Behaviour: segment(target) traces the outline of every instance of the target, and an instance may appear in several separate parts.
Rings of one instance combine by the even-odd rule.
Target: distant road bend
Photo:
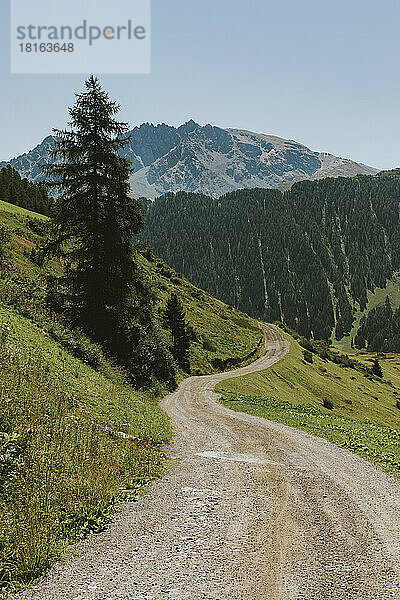
[[[123,503],[113,522],[105,532],[92,536],[74,547],[72,555],[52,568],[47,576],[17,597],[32,600],[376,600],[400,600],[400,485],[358,457],[323,440],[294,429],[249,415],[230,411],[218,403],[213,388],[221,380],[267,368],[281,359],[288,350],[288,343],[273,325],[262,325],[266,339],[264,354],[251,365],[228,373],[186,379],[177,391],[163,400],[163,406],[172,419],[176,434],[170,453],[179,458],[168,473],[135,503]]]

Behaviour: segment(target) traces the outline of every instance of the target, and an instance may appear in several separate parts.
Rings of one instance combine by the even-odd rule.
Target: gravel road
[[[266,344],[263,356],[251,365],[230,373],[186,379],[177,391],[163,400],[163,407],[172,418],[176,435],[169,451],[176,459],[169,473],[136,502],[122,504],[114,521],[105,532],[90,537],[74,547],[68,558],[58,563],[34,586],[15,597],[21,600],[299,600],[400,600],[400,486],[367,462],[338,447],[300,431],[249,415],[230,411],[216,402],[217,396],[212,390],[217,382],[227,378],[267,368],[279,360],[288,351],[288,344],[274,326],[265,324]]]

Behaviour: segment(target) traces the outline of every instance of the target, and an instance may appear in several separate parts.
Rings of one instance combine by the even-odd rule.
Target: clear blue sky
[[[294,139],[316,150],[327,151],[381,168],[390,168],[400,165],[400,0],[192,0],[152,0],[152,75],[101,75],[102,83],[122,106],[121,116],[133,126],[145,121],[179,124],[191,118],[199,122],[247,129]],[[74,93],[82,88],[84,77],[73,75],[9,75],[9,9],[7,0],[0,0],[0,160],[4,160],[30,149],[50,133],[52,127],[64,126],[67,119],[67,106],[74,102]]]

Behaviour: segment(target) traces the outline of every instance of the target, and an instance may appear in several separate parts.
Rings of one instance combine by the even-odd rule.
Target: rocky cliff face
[[[210,125],[201,126],[191,120],[177,128],[163,124],[155,126],[147,123],[133,129],[129,144],[122,153],[131,160],[134,170],[131,182],[133,195],[154,198],[166,192],[184,191],[205,193],[214,197],[240,188],[273,188],[287,186],[295,180],[377,173],[377,169],[329,154],[316,152],[297,142],[276,137],[237,129],[224,129]],[[47,150],[53,146],[53,137],[47,136],[43,142],[27,153],[8,161],[23,176],[35,182],[43,179],[38,163],[47,161]],[[2,162],[0,168],[8,163]]]

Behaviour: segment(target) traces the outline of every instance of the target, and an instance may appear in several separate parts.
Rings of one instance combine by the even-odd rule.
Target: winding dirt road
[[[74,547],[73,555],[53,567],[44,579],[17,597],[32,600],[299,600],[400,600],[400,486],[371,465],[348,452],[302,432],[246,414],[232,412],[217,403],[213,388],[221,380],[269,367],[287,352],[288,344],[273,326],[265,325],[266,344],[263,356],[251,365],[230,373],[186,379],[176,392],[165,399],[162,406],[172,418],[176,435],[170,451],[179,458],[166,476],[135,503],[124,503],[107,531],[91,537]]]

